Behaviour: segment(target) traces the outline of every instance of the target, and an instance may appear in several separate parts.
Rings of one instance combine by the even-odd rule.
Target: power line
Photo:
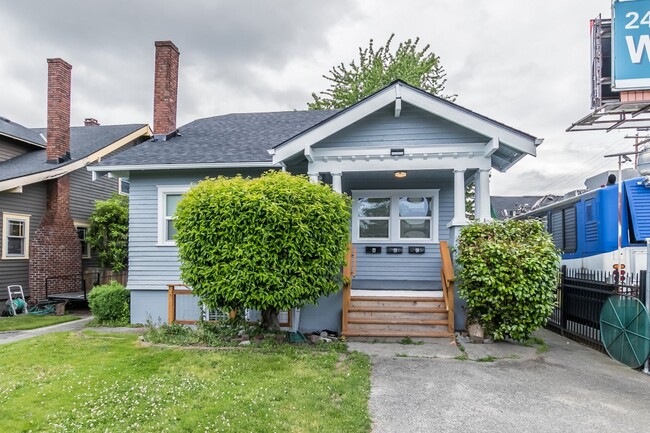
[[[621,137],[605,149],[602,154],[595,155],[581,164],[577,170],[557,178],[550,182],[535,189],[532,195],[540,195],[545,191],[562,191],[571,184],[580,181],[584,181],[589,175],[589,174],[594,172],[594,169],[604,168],[611,163],[604,158],[604,154],[605,154],[618,147],[625,139],[625,137]]]

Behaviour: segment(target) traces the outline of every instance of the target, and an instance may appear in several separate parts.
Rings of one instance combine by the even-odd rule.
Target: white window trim
[[[426,243],[432,243],[437,244],[439,241],[439,189],[413,189],[409,190],[352,190],[353,203],[352,212],[352,240],[356,243],[374,243],[381,244],[396,243],[403,244]],[[431,238],[399,238],[400,231],[399,228],[400,219],[399,214],[399,197],[412,196],[431,197],[433,200],[433,209],[431,219]],[[358,198],[390,198],[391,202],[391,207],[389,223],[389,239],[375,238],[359,238]]]
[[[190,189],[190,185],[177,185],[173,186],[157,186],[158,192],[158,210],[157,217],[158,233],[157,246],[176,246],[175,240],[167,240],[165,234],[166,227],[165,208],[166,195],[171,194],[182,194],[186,192]]]
[[[76,229],[81,228],[85,228],[86,230],[87,235],[90,225],[89,223],[83,222],[74,221],[74,225]],[[86,236],[86,240],[88,248],[88,253],[89,254],[85,255],[82,254],[82,259],[88,259],[92,258],[92,252],[90,244],[89,244]]]
[[[130,192],[124,192],[122,189],[122,181],[129,183],[129,179],[125,177],[118,177],[118,194],[122,195],[129,196]]]
[[[30,219],[31,215],[9,213],[3,212],[2,239],[2,254],[0,259],[5,260],[20,260],[29,259]],[[20,221],[24,222],[25,227],[24,228],[25,235],[24,236],[24,255],[7,255],[8,245],[8,224],[9,220]]]

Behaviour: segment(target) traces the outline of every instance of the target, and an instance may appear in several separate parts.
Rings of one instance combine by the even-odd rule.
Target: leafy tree
[[[457,254],[457,264],[461,267],[458,276],[460,282],[459,295],[468,302],[468,320],[477,322],[484,326],[486,332],[498,340],[510,337],[516,340],[526,340],[534,330],[544,326],[556,303],[556,291],[559,278],[560,255],[541,221],[531,219],[521,221],[515,220],[474,223],[462,228],[458,239]]]
[[[307,104],[310,110],[346,108],[388,85],[398,79],[431,93],[453,101],[456,95],[442,95],[446,82],[444,69],[440,63],[440,58],[431,51],[428,44],[422,49],[418,49],[419,37],[414,41],[410,39],[400,43],[396,51],[391,53],[391,44],[395,35],[392,33],[385,45],[375,51],[374,41],[370,39],[368,48],[359,48],[359,55],[358,64],[353,60],[347,66],[343,63],[332,68],[327,75],[322,76],[330,82],[330,89],[312,94],[314,101]]]
[[[259,178],[252,179],[219,177],[205,179],[188,191],[178,205],[175,222],[181,267],[181,278],[204,303],[213,308],[254,309],[262,312],[262,325],[268,328],[277,328],[277,311],[314,303],[322,296],[337,292],[341,284],[340,270],[344,264],[349,235],[350,201],[346,196],[335,193],[325,184],[312,184],[304,177],[281,172],[267,172]]]
[[[109,199],[95,202],[95,209],[90,217],[90,224],[88,236],[88,241],[92,249],[97,255],[98,262],[101,267],[111,268],[114,272],[120,272],[126,268],[128,260],[128,197],[114,193]]]
[[[465,191],[465,215],[468,220],[471,221],[475,220],[476,198],[476,185],[474,181],[466,186]]]

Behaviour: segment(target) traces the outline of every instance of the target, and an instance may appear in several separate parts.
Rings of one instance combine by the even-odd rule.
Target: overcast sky
[[[3,24],[0,33],[0,115],[29,127],[46,125],[46,57],[61,57],[73,65],[72,125],[81,125],[86,117],[96,117],[101,124],[152,123],[154,40],[172,40],[181,51],[178,118],[178,126],[199,118],[235,112],[305,109],[312,92],[325,89],[328,83],[322,76],[335,64],[356,59],[359,46],[366,46],[372,37],[379,46],[394,32],[396,42],[417,36],[439,56],[448,76],[446,93],[458,94],[456,103],[545,140],[538,150],[538,158],[527,157],[505,174],[493,174],[492,195],[529,195],[561,192],[582,187],[585,178],[615,166],[615,161],[603,158],[604,154],[629,150],[633,143],[618,132],[564,132],[568,126],[590,112],[590,61],[589,20],[599,14],[610,18],[610,0],[425,0],[421,1],[353,0],[306,1],[302,0],[200,0],[22,1],[0,0],[0,14]]]

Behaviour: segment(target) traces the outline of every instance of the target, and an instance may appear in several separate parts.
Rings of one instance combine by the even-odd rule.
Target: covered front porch
[[[448,263],[447,282],[440,278],[444,269],[443,256],[449,253],[448,244],[453,246],[461,228],[467,224],[465,191],[468,184],[475,184],[474,215],[477,220],[490,220],[490,169],[506,170],[527,154],[533,155],[541,140],[401,82],[397,82],[271,150],[274,162],[293,172],[307,173],[311,181],[330,183],[334,191],[352,196],[351,238],[354,254],[348,294],[343,296],[342,329],[347,335],[384,336],[414,336],[417,330],[429,335],[441,330],[435,326],[443,326],[446,335],[463,326],[464,318],[447,312],[454,309],[454,295],[443,290],[450,281],[451,258]],[[317,316],[320,309],[308,310],[308,317]],[[428,325],[426,331],[415,326]]]

